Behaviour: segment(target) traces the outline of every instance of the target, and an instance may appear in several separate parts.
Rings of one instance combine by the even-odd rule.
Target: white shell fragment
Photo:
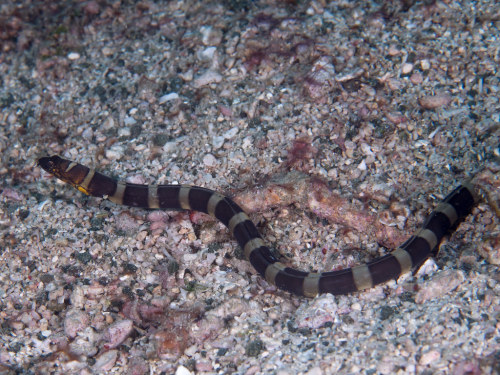
[[[71,60],[76,60],[80,58],[80,54],[76,52],[70,52],[67,56],[68,59]]]
[[[200,76],[195,79],[193,85],[197,88],[198,88],[214,83],[218,83],[222,81],[222,76],[217,72],[213,70],[208,70]]]
[[[169,101],[175,100],[179,98],[179,96],[177,93],[173,92],[168,94],[167,94],[160,97],[159,100],[159,104],[163,104]]]

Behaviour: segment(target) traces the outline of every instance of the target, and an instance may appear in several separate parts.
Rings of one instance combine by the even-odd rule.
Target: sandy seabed
[[[500,6],[492,1],[219,1],[115,1],[4,1],[0,7],[0,374],[163,374],[491,374],[500,372],[499,297],[499,122]],[[405,240],[419,227],[433,207],[462,180],[470,178],[484,198],[441,247],[439,256],[426,262],[419,272],[354,295],[298,298],[267,284],[250,266],[225,228],[204,214],[133,209],[88,197],[57,181],[35,165],[38,157],[56,153],[126,181],[137,183],[187,183],[211,188],[233,197],[247,211],[282,261],[305,270],[333,270],[358,264],[388,252],[394,243]],[[379,234],[390,227],[391,239]]]

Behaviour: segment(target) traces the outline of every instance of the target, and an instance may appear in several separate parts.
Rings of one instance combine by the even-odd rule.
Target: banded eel
[[[435,252],[446,233],[471,211],[477,200],[473,187],[465,183],[453,190],[433,211],[419,230],[405,242],[390,253],[362,265],[340,270],[327,272],[305,272],[288,267],[278,261],[262,238],[257,228],[247,215],[233,200],[207,188],[185,185],[140,185],[117,181],[83,165],[55,156],[39,158],[38,164],[41,168],[87,195],[108,199],[117,204],[152,209],[193,210],[211,215],[220,221],[227,227],[243,250],[246,258],[260,275],[279,288],[300,296],[313,297],[321,293],[346,294],[362,290],[397,278],[402,274],[420,266],[425,260]]]

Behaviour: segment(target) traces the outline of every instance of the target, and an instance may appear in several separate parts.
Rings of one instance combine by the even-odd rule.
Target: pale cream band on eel
[[[117,184],[116,189],[113,195],[107,198],[111,201],[117,204],[121,204],[123,203],[123,199],[126,186],[126,183],[119,181]]]
[[[91,181],[95,174],[95,169],[90,169],[84,180],[81,182],[80,186],[86,190],[84,191],[87,191]]]
[[[321,273],[312,272],[307,275],[308,276],[304,279],[303,286],[303,290],[304,296],[309,297],[315,297],[319,292],[319,280],[321,276]]]
[[[356,266],[352,268],[351,267],[353,279],[357,289],[360,290],[371,288],[373,285],[372,277],[369,269],[367,265],[363,263],[363,265]]]
[[[243,250],[244,250],[244,254],[246,259],[249,260],[250,258],[250,254],[251,254],[253,250],[257,249],[263,246],[265,246],[265,242],[260,238],[254,238],[246,243]]]
[[[269,264],[266,269],[265,272],[265,280],[274,285],[276,284],[275,281],[276,276],[279,272],[285,270],[286,266],[280,262],[274,262],[276,263]]]
[[[158,185],[154,184],[148,186],[148,204],[149,208],[153,209],[157,209],[160,208],[159,200],[158,195]]]
[[[218,203],[224,199],[224,196],[221,195],[217,193],[213,193],[215,194],[212,194],[207,204],[207,213],[213,217],[215,217],[215,211],[218,204]]]
[[[399,247],[390,253],[396,258],[399,264],[401,269],[401,273],[405,273],[410,271],[411,270],[413,265],[412,262],[410,254],[405,250]]]
[[[450,225],[453,226],[458,219],[458,216],[456,211],[454,207],[450,204],[445,202],[441,202],[436,208],[434,211],[437,212],[443,213],[448,219],[450,221]]]
[[[181,208],[186,210],[190,210],[189,197],[189,193],[191,189],[192,188],[188,185],[181,185],[181,187],[179,191],[179,201]]]
[[[233,232],[235,227],[239,224],[248,220],[250,220],[247,214],[243,212],[240,212],[232,217],[229,222],[228,227],[231,232]]]
[[[438,242],[438,240],[435,234],[431,230],[427,229],[422,229],[416,233],[414,237],[419,237],[424,239],[429,244],[430,248],[430,250],[432,250],[437,246]]]
[[[78,165],[78,163],[74,162],[73,162],[69,163],[69,164],[65,170],[65,173],[67,173],[71,171],[71,169]]]

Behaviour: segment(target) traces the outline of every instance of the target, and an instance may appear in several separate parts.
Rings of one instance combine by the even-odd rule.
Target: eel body
[[[185,185],[140,185],[117,181],[83,165],[55,156],[39,158],[38,165],[44,170],[88,195],[104,198],[118,204],[149,209],[180,210],[193,210],[212,215],[226,226],[244,251],[245,257],[260,275],[279,288],[300,296],[313,297],[321,293],[346,294],[366,289],[399,277],[402,274],[418,267],[436,251],[444,236],[462,219],[469,214],[477,199],[473,187],[465,182],[452,191],[432,212],[419,230],[405,242],[388,254],[361,265],[331,272],[306,272],[291,268],[278,261],[264,241],[256,227],[245,212],[231,199],[207,188]]]

